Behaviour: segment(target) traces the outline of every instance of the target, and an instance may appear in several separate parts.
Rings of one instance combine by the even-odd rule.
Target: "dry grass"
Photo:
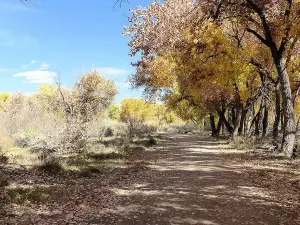
[[[34,153],[27,148],[14,147],[5,152],[9,159],[9,163],[17,165],[32,167],[37,165],[40,163],[39,156],[37,153]]]

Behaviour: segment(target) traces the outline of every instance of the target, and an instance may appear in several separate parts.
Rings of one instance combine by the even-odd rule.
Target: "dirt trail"
[[[279,183],[288,183],[286,176],[278,176],[285,173],[278,170],[268,170],[256,168],[247,163],[253,159],[247,159],[243,162],[233,160],[231,156],[247,155],[231,148],[226,144],[226,140],[221,141],[206,137],[201,137],[194,135],[173,135],[167,136],[154,147],[142,154],[138,160],[134,159],[130,162],[128,168],[116,168],[86,177],[71,177],[67,175],[48,176],[24,169],[14,170],[2,168],[2,172],[10,178],[10,183],[16,182],[23,185],[33,184],[54,185],[56,192],[46,203],[21,206],[13,204],[2,208],[0,212],[0,224],[10,225],[17,224],[70,224],[141,225],[199,225],[217,225],[268,224],[273,225],[280,224],[293,225],[300,224],[298,206],[290,200],[289,196],[300,199],[299,189],[295,187],[279,187]],[[271,174],[276,173],[272,188],[268,182],[259,179],[266,173]],[[285,196],[287,189],[291,190],[295,188],[293,194]],[[263,162],[268,164],[269,155]],[[289,178],[294,179],[296,175],[292,174]]]
[[[227,141],[216,141],[210,138],[187,135],[178,135],[167,138],[166,142],[155,148],[152,153],[147,155],[152,163],[148,164],[144,170],[136,174],[135,183],[130,186],[120,187],[114,191],[124,197],[122,205],[97,221],[90,221],[96,224],[163,224],[202,224],[206,225],[229,224],[251,224],[255,225],[262,224],[300,224],[296,222],[297,212],[284,207],[281,203],[273,198],[272,193],[247,179],[249,168],[234,163],[223,155],[225,147],[227,153],[234,151],[225,145]]]

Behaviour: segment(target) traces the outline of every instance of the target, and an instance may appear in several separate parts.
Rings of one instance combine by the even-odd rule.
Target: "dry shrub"
[[[4,153],[8,150],[15,145],[15,143],[13,139],[7,135],[0,131],[0,154],[3,153]]]
[[[5,187],[9,185],[8,177],[7,177],[2,174],[0,174],[0,188],[3,187]]]
[[[194,124],[177,124],[179,125],[175,125],[175,129],[178,131],[176,132],[182,134],[191,133],[195,131],[199,130],[198,126]]]
[[[294,156],[296,157],[300,157],[300,139],[298,136],[295,141]]]
[[[134,138],[139,138],[151,135],[157,132],[158,128],[158,127],[156,124],[133,118],[128,118],[124,123],[120,124],[119,129],[119,133],[118,135],[124,138],[128,138],[131,142]]]
[[[8,102],[4,111],[0,113],[1,117],[0,124],[3,128],[3,133],[10,137],[14,139],[16,145],[20,147],[33,147],[42,143],[46,139],[47,133],[52,132],[56,129],[56,126],[62,119],[53,113],[46,110],[42,102],[38,99],[34,97],[27,97],[20,94],[16,94],[12,96],[12,100]]]
[[[51,152],[55,152],[60,155],[77,152],[81,152],[85,150],[87,140],[87,136],[85,128],[82,124],[74,122],[69,122],[71,123],[63,123],[58,126],[57,127],[55,132],[48,133],[43,143],[45,145],[42,148]]]
[[[2,164],[6,164],[8,161],[9,160],[7,156],[5,155],[9,150],[11,148],[14,146],[14,142],[13,139],[6,135],[2,132],[0,132],[0,165]]]
[[[150,137],[149,140],[150,145],[156,145],[157,144],[157,140],[153,137]]]
[[[59,159],[58,158],[53,156],[54,155],[45,154],[41,154],[40,159],[40,164],[36,166],[35,165],[35,169],[39,171],[48,173],[55,174],[59,173],[63,171],[63,168]]]
[[[77,119],[66,121],[66,119],[60,110],[49,110],[49,107],[44,106],[45,102],[33,96],[27,97],[20,94],[13,95],[13,96],[11,101],[7,103],[5,111],[1,112],[2,120],[0,121],[5,133],[14,139],[17,146],[22,147],[28,147],[37,150],[41,150],[41,152],[56,152],[60,154],[72,151],[81,151],[85,148],[86,136],[85,128],[80,121],[76,120]]]
[[[235,138],[231,140],[230,144],[232,147],[232,148],[240,150],[244,150],[253,149],[253,148],[255,144],[255,140],[252,138],[242,136],[239,136],[235,137]]]
[[[103,141],[103,138],[106,137],[117,136],[120,132],[118,131],[119,127],[119,125],[117,121],[115,121],[107,119],[98,118],[88,123],[87,130],[87,134],[90,139],[98,141]]]
[[[5,111],[1,112],[1,125],[6,134],[13,136],[24,133],[33,132],[39,132],[53,126],[54,121],[58,119],[54,114],[45,110],[43,103],[36,98],[23,96],[22,94],[17,94],[12,96],[12,99],[6,105]]]
[[[198,126],[194,124],[181,123],[179,124],[165,124],[160,126],[159,129],[160,132],[177,133],[182,134],[198,132],[199,131],[199,127]]]
[[[134,146],[127,144],[129,145],[125,145],[122,149],[121,152],[125,155],[133,155],[140,154],[146,151],[146,148],[142,146]]]

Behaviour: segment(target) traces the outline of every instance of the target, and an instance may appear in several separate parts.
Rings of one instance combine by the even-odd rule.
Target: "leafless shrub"
[[[299,157],[300,155],[300,138],[298,137],[295,142],[294,156],[297,157]]]
[[[135,118],[129,118],[125,120],[123,124],[120,125],[120,136],[127,138],[131,141],[135,138],[139,138],[151,135],[152,134],[156,133],[158,128],[157,125],[150,123],[145,122],[144,120],[140,120]]]
[[[242,136],[238,136],[231,140],[230,144],[234,149],[243,150],[248,150],[253,149],[255,144],[255,140],[252,138],[250,138]]]
[[[198,126],[194,124],[189,124],[183,123],[181,124],[165,124],[158,127],[160,128],[158,128],[160,132],[177,133],[183,134],[188,133],[193,133],[199,131],[199,127]]]
[[[107,119],[98,118],[88,123],[87,130],[87,134],[90,139],[97,141],[103,141],[104,137],[118,136],[118,133],[121,133],[117,130],[119,129],[118,122],[116,121],[111,120]]]
[[[2,174],[0,174],[0,188],[3,187],[10,185],[9,184],[8,178]]]

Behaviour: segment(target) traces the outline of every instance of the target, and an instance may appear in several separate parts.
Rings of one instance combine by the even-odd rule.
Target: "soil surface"
[[[227,140],[218,140],[208,137],[200,137],[196,135],[166,135],[159,143],[136,158],[129,159],[126,168],[116,168],[109,171],[101,171],[86,177],[66,175],[50,176],[19,168],[2,167],[1,172],[10,178],[10,183],[16,182],[20,185],[42,184],[52,188],[46,203],[31,203],[20,205],[16,203],[9,203],[3,204],[2,215],[0,212],[0,224],[73,224],[148,225],[195,224],[214,225],[269,224],[273,225],[280,224],[295,225],[300,223],[300,178],[299,161],[286,160],[276,156],[271,156],[264,151],[243,151],[230,148]],[[8,191],[6,186],[3,193]]]

